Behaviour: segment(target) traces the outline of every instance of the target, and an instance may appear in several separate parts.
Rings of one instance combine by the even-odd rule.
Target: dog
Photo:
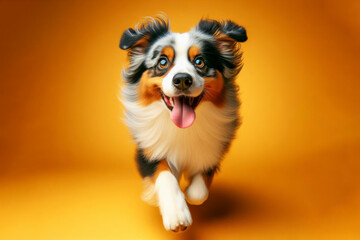
[[[125,85],[122,90],[123,102],[125,109],[125,121],[137,146],[136,163],[144,184],[143,200],[159,207],[165,230],[182,231],[192,224],[192,218],[186,203],[200,205],[207,199],[212,179],[240,124],[239,111],[240,102],[237,96],[238,88],[235,82],[235,78],[242,68],[242,54],[239,43],[247,40],[246,30],[232,21],[220,21],[202,18],[196,27],[185,33],[175,33],[170,31],[168,18],[160,17],[144,19],[136,27],[125,30],[120,41],[120,49],[128,51],[129,66],[122,71],[122,77]],[[189,183],[183,193],[179,183],[181,176]]]

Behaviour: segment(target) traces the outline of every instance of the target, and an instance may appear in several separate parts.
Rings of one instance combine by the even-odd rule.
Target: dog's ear
[[[157,18],[150,18],[146,19],[138,24],[135,29],[131,28],[127,29],[123,34],[120,41],[119,47],[124,50],[130,50],[133,52],[144,53],[146,48],[150,42],[155,41],[159,37],[164,35],[168,32],[169,26],[168,20],[164,18],[159,17]]]
[[[215,42],[215,46],[221,57],[222,64],[224,68],[223,72],[225,77],[228,79],[232,79],[238,74],[241,69],[242,65],[241,61],[242,53],[240,50],[239,42],[245,42],[247,38],[246,30],[242,27],[231,21],[227,21],[219,22],[215,20],[206,19],[202,19],[196,27],[196,31],[199,31],[211,37]]]
[[[134,30],[133,28],[130,28],[125,31],[124,32],[122,35],[119,46],[122,50],[126,50],[136,45],[141,44],[139,41],[144,38],[144,35],[139,32]]]
[[[196,29],[206,34],[214,36],[217,41],[221,45],[228,43],[244,42],[247,40],[247,36],[245,28],[242,27],[231,21],[225,21],[221,23],[215,20],[207,19],[202,19],[197,26]]]
[[[245,28],[242,27],[231,21],[226,21],[222,23],[220,30],[221,34],[217,37],[220,38],[226,38],[225,36],[236,41],[237,42],[244,42],[247,40],[247,36]]]
[[[216,37],[216,42],[217,40],[218,47],[221,52],[227,52],[228,50],[232,50],[237,48],[237,42],[244,42],[248,39],[247,38],[246,30],[242,27],[231,21],[226,21],[222,23],[218,33]]]
[[[197,26],[196,25],[196,30],[200,31],[201,32],[212,36],[216,34],[219,30],[221,28],[221,24],[218,21],[209,19],[201,19]]]

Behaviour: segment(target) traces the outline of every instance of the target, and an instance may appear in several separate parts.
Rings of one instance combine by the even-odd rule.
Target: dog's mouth
[[[177,127],[181,128],[185,128],[189,127],[194,123],[196,115],[195,113],[195,109],[199,104],[204,94],[202,92],[199,96],[195,97],[184,96],[170,97],[166,96],[165,94],[161,92],[161,95],[163,100],[165,104],[171,112],[171,119]]]

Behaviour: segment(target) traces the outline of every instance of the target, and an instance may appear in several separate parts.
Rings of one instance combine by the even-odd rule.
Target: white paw
[[[200,173],[199,175],[194,176],[190,185],[186,190],[186,194],[187,200],[190,204],[195,205],[199,205],[203,203],[208,197],[208,190],[206,185]]]
[[[181,230],[185,230],[187,226],[191,225],[192,221],[191,215],[183,195],[182,193],[178,194],[171,199],[169,199],[169,202],[160,205],[160,209],[162,216],[163,220],[163,224],[166,230],[171,230],[176,231]]]
[[[184,196],[179,187],[176,179],[171,173],[166,171],[159,174],[159,175],[156,181],[156,187],[158,195],[159,205],[160,210],[163,220],[163,224],[166,230],[171,230],[175,231],[184,230],[190,225],[192,224],[192,220],[191,215],[186,202]]]

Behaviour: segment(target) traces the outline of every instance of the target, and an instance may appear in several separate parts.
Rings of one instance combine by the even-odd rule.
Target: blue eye
[[[203,58],[201,57],[197,57],[194,62],[195,66],[201,69],[204,68],[205,64],[205,62]]]
[[[166,69],[168,66],[169,61],[168,60],[166,56],[162,56],[161,58],[160,56],[160,59],[158,63],[158,68],[162,69]]]

